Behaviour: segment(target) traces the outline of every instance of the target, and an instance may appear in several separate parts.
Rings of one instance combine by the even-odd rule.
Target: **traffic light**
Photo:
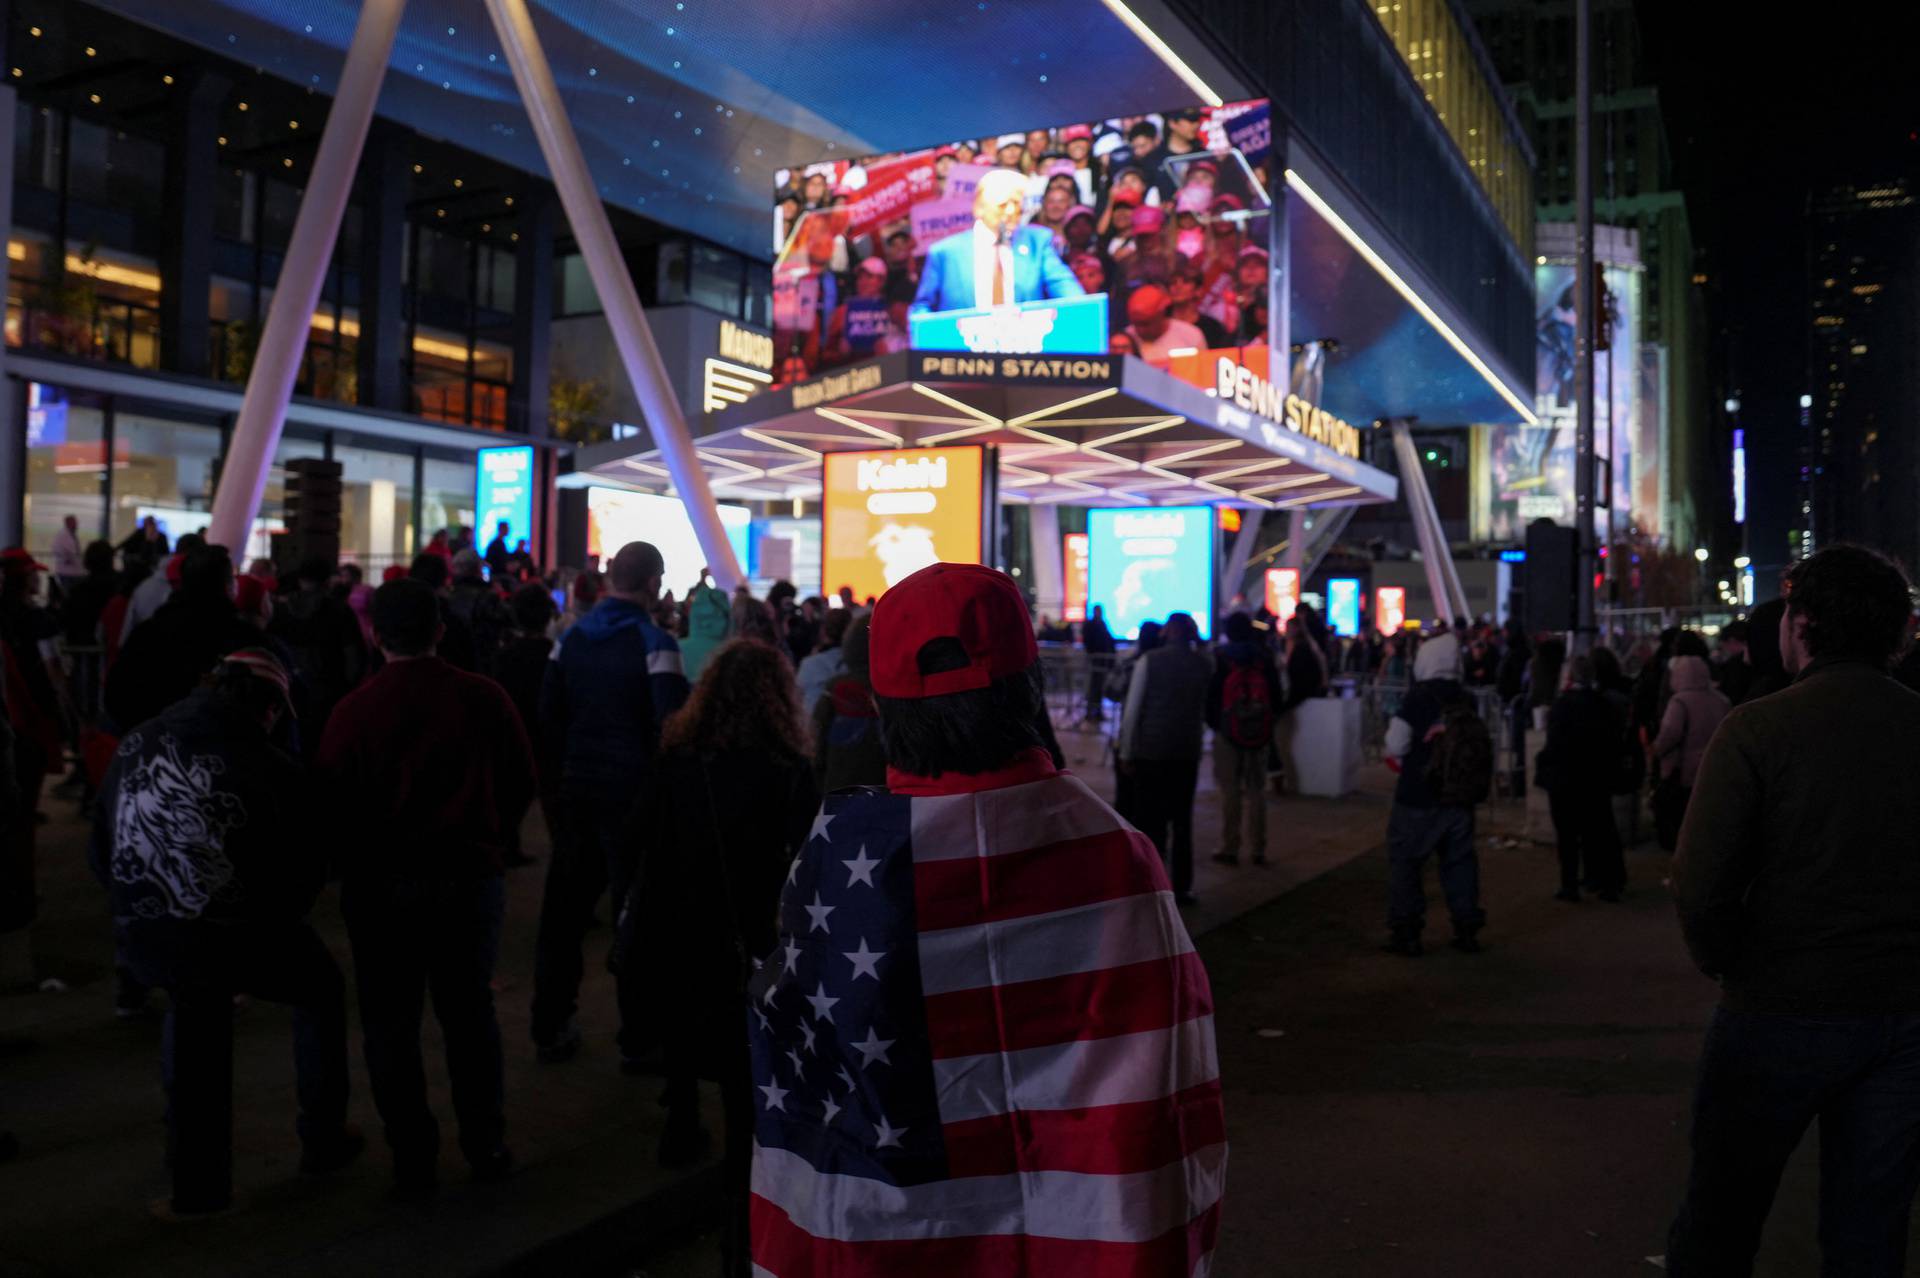
[[[338,561],[340,546],[342,487],[342,464],[321,458],[296,458],[285,464],[284,513],[286,532],[275,537],[274,558],[282,573],[288,573],[304,561],[321,557],[331,564]]]
[[[1530,633],[1571,631],[1576,623],[1577,593],[1577,547],[1575,530],[1558,526],[1549,519],[1537,519],[1527,526],[1524,572],[1523,624]]]

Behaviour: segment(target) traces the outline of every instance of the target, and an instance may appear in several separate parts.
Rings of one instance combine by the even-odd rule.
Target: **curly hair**
[[[1868,547],[1842,544],[1827,548],[1794,565],[1783,581],[1788,614],[1806,619],[1806,643],[1812,656],[1835,656],[1887,665],[1905,649],[1912,616],[1912,585],[1898,562]]]
[[[662,748],[710,755],[735,750],[764,749],[800,760],[810,757],[806,733],[802,730],[796,683],[786,658],[770,645],[757,639],[738,638],[721,645],[710,655],[687,703],[664,723]]]

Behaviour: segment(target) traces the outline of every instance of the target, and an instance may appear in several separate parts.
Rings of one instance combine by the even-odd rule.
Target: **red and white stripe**
[[[802,1159],[777,1149],[756,1148],[751,1222],[758,1273],[785,1278],[895,1274],[1070,1274],[1092,1278],[1159,1278],[1207,1274],[1217,1233],[1227,1154],[1209,986],[1151,844],[1074,777],[1064,775],[1000,790],[913,799],[912,833],[922,978],[950,1179],[906,1188],[853,1177],[823,1177]]]

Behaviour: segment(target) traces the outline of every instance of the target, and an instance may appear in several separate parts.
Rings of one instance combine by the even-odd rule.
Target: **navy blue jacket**
[[[565,780],[634,782],[643,777],[658,740],[660,725],[687,700],[688,689],[677,641],[653,624],[642,606],[608,597],[564,633],[547,670],[541,704],[543,727]]]

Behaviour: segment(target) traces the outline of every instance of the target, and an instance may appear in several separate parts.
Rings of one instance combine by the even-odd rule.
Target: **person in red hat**
[[[1171,314],[1172,300],[1168,290],[1156,284],[1146,284],[1131,292],[1126,306],[1130,323],[1127,331],[1137,341],[1143,360],[1164,366],[1176,350],[1195,351],[1207,349],[1208,343],[1200,328],[1186,321],[1173,318]]]
[[[1151,843],[1048,755],[1038,655],[1027,604],[1011,578],[984,566],[940,563],[913,574],[881,596],[871,619],[870,672],[888,764],[887,786],[828,795],[786,877],[777,943],[749,984],[751,1065],[756,1120],[750,1206],[755,1271],[783,1278],[830,1271],[841,1278],[899,1274],[905,1255],[924,1273],[1011,1276],[1098,1272],[1189,1276],[1207,1271],[1217,1233],[1227,1154],[1209,986]]]

